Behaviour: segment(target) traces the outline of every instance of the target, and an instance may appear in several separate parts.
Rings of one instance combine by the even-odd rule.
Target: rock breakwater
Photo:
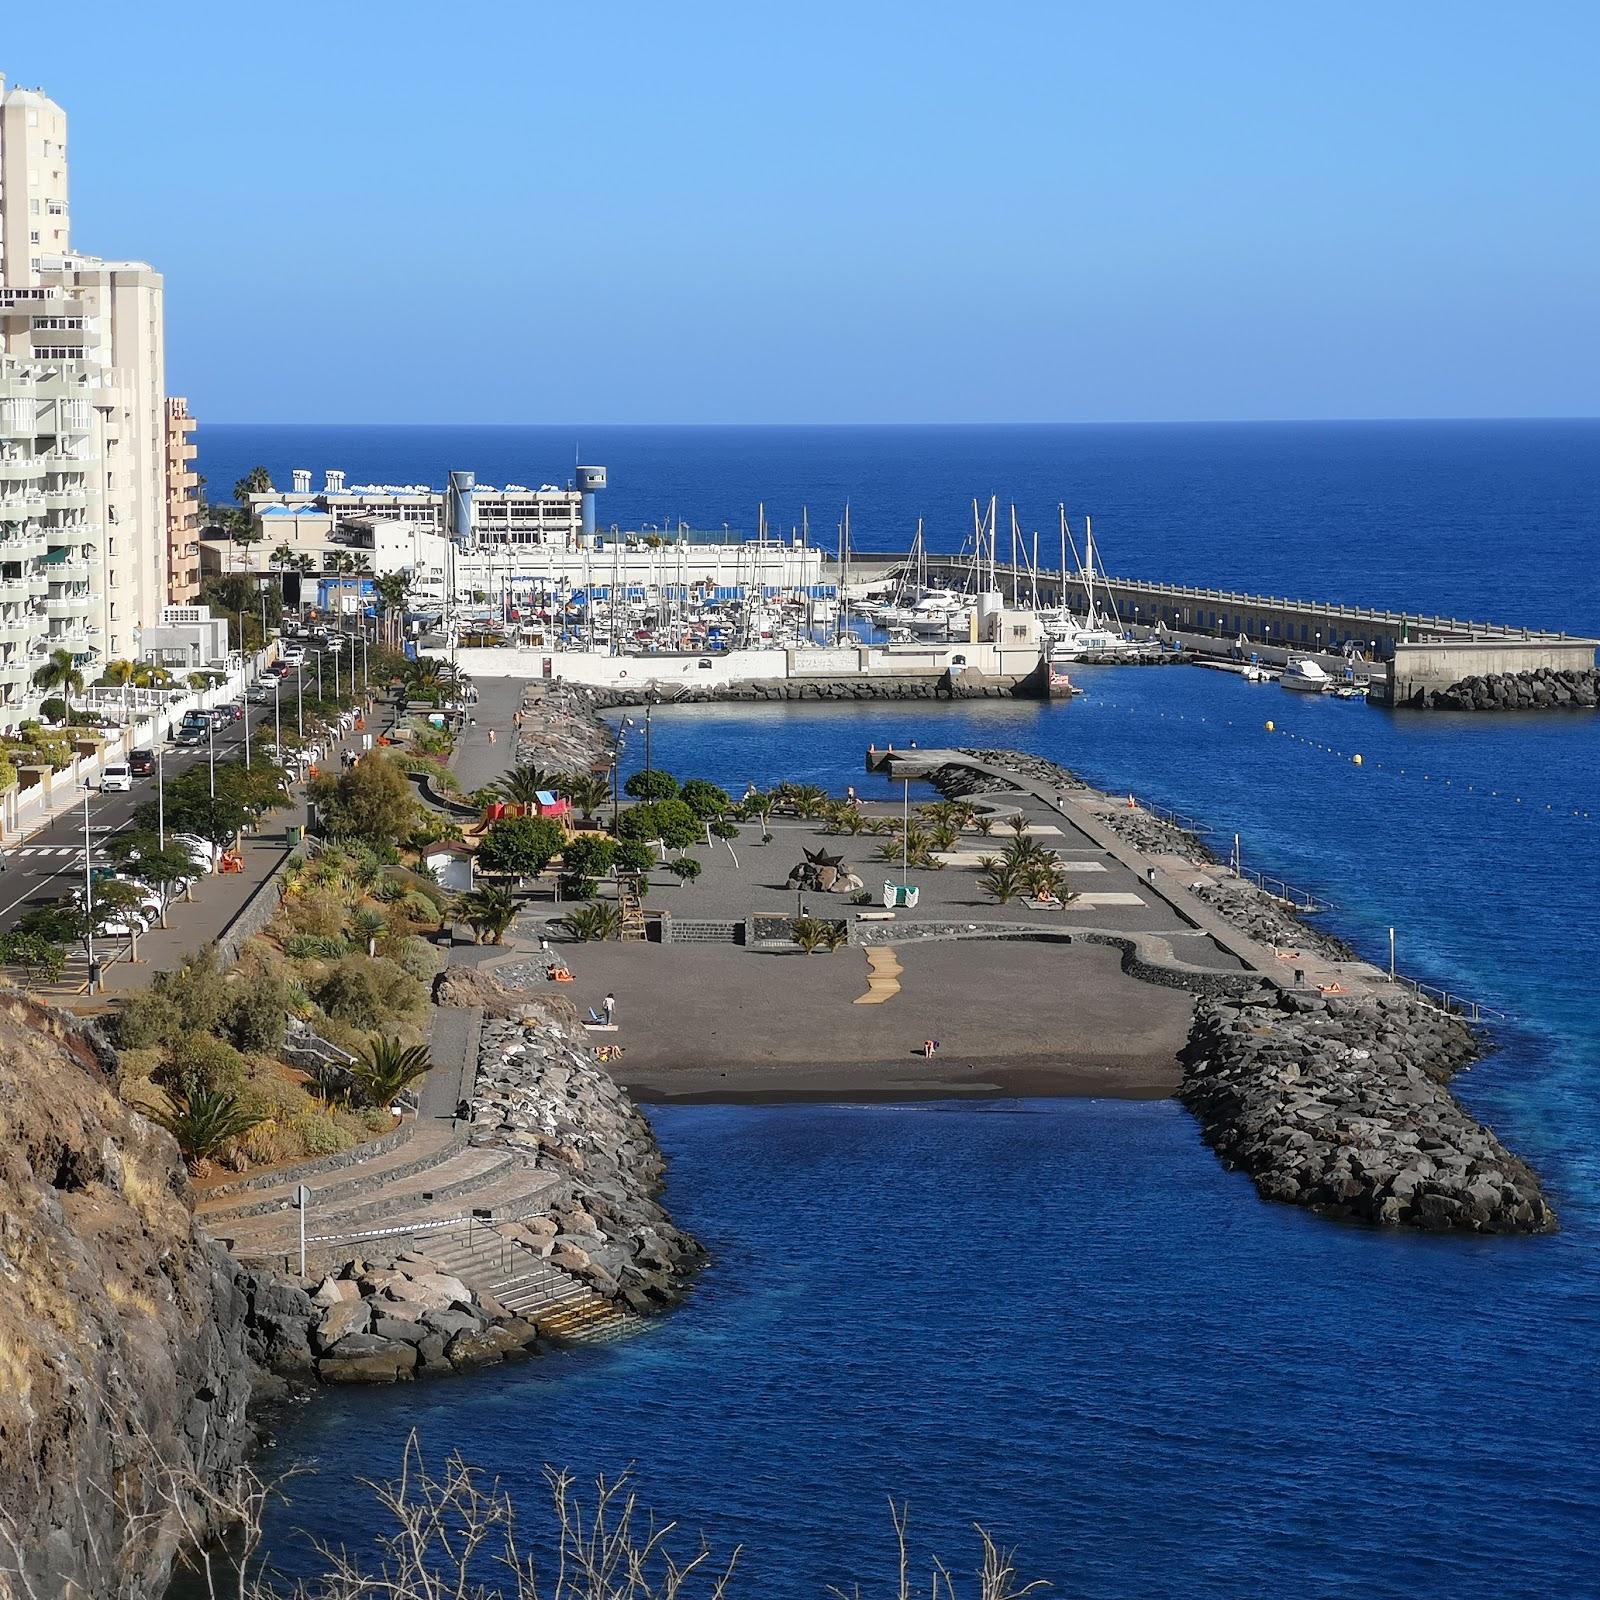
[[[559,772],[581,772],[606,767],[612,759],[615,742],[612,731],[597,714],[593,693],[579,686],[543,680],[528,684],[523,691],[515,729],[518,761]]]
[[[1427,709],[1474,711],[1544,710],[1557,709],[1594,709],[1600,702],[1600,671],[1574,672],[1546,668],[1531,672],[1472,676],[1458,681],[1441,690],[1423,692],[1416,702]]]
[[[599,708],[638,706],[653,698],[665,704],[817,702],[935,700],[970,700],[1034,696],[1028,679],[1016,681],[985,678],[978,674],[896,676],[742,680],[719,685],[657,685],[649,679],[645,664],[641,665],[641,680],[636,687],[589,688],[582,691]]]
[[[703,1246],[676,1227],[659,1200],[667,1167],[648,1120],[600,1063],[571,1003],[536,993],[545,983],[543,963],[517,959],[497,964],[491,973],[454,968],[440,980],[440,1003],[480,1005],[484,1011],[473,1105],[473,1142],[511,1148],[552,1179],[545,1216],[511,1227],[524,1244],[598,1293],[640,1314],[676,1303],[705,1257]]]
[[[1180,1097],[1225,1165],[1245,1171],[1265,1198],[1301,1205],[1326,1216],[1436,1231],[1542,1232],[1558,1226],[1535,1173],[1453,1099],[1446,1083],[1479,1049],[1472,1032],[1456,1019],[1402,995],[1368,1000],[1292,993],[1243,1001],[1202,1000],[1181,1060],[1184,1074]]]

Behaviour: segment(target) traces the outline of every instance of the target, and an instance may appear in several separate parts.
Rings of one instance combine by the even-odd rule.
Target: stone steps
[[[566,1270],[541,1257],[514,1240],[503,1239],[484,1231],[469,1241],[465,1235],[454,1234],[431,1241],[425,1253],[476,1291],[490,1294],[509,1310],[533,1322],[548,1337],[574,1343],[610,1342],[648,1327],[646,1320],[615,1305]]]
[[[440,1162],[468,1148],[466,1131],[428,1128],[417,1131],[412,1138],[386,1152],[337,1170],[318,1170],[312,1163],[304,1170],[289,1169],[271,1186],[199,1200],[195,1214],[210,1227],[291,1208],[296,1187],[303,1182],[313,1189],[313,1203],[319,1209],[355,1195],[436,1167]]]
[[[541,1186],[530,1185],[528,1179],[542,1176],[521,1165],[510,1152],[468,1146],[391,1181],[347,1192],[346,1197],[316,1195],[307,1217],[307,1234],[317,1238],[354,1232],[363,1225],[378,1225],[387,1230],[421,1222],[450,1220],[468,1210],[490,1207]],[[201,1218],[208,1227],[232,1237],[236,1254],[279,1254],[298,1238],[297,1213],[278,1210],[236,1219],[212,1216]]]

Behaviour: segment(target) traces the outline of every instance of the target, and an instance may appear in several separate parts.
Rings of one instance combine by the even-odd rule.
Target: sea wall
[[[586,691],[594,706],[603,708],[642,705],[650,698],[672,705],[706,703],[747,703],[939,700],[965,700],[1037,696],[1035,679],[991,679],[975,673],[961,673],[954,676],[921,674],[904,676],[881,675],[748,680],[664,690],[642,683],[636,687],[596,688]]]
[[[1183,1059],[1181,1098],[1226,1166],[1248,1172],[1263,1197],[1303,1206],[1327,1216],[1440,1231],[1539,1232],[1558,1226],[1535,1174],[1457,1102],[1445,1086],[1453,1073],[1479,1053],[1475,1038],[1461,1022],[1401,994],[1371,1001],[1290,993],[1257,1000],[1200,1002]]]
[[[1442,690],[1424,691],[1411,703],[1426,709],[1470,711],[1553,710],[1593,710],[1600,701],[1600,672],[1544,670],[1474,676],[1458,679]]]

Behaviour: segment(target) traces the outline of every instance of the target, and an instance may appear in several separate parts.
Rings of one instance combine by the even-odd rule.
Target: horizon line
[[[679,422],[641,420],[619,421],[396,421],[243,419],[197,418],[199,426],[246,427],[323,428],[327,427],[516,429],[525,428],[720,428],[725,429],[854,428],[1051,428],[1336,426],[1386,424],[1598,422],[1600,414],[1542,414],[1511,415],[1347,416],[1276,418],[1197,418],[1073,420],[969,420],[919,421],[915,420],[839,421],[804,420],[767,422],[706,420]]]

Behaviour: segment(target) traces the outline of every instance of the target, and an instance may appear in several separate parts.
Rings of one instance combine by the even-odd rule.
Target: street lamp
[[[275,677],[274,686],[274,709],[275,757],[278,764],[283,766],[283,755],[281,725],[281,679]]]
[[[84,903],[86,954],[88,973],[89,992],[93,992],[95,965],[93,938],[94,919],[93,914],[94,896],[91,864],[90,819],[90,790],[86,780],[83,785],[84,795],[84,880],[85,890]]]
[[[163,850],[165,846],[164,811],[164,756],[165,734],[160,722],[153,722],[157,769],[158,837],[158,847]],[[161,721],[165,720],[164,712]]]
[[[304,679],[302,666],[296,669],[297,695],[297,731],[302,740],[304,736],[303,701],[303,689]]]

